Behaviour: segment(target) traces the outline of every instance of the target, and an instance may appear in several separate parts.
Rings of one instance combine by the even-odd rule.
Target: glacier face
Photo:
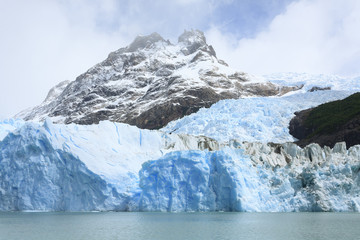
[[[145,161],[158,158],[164,154],[175,150],[203,149],[216,149],[220,146],[216,142],[205,137],[195,137],[184,135],[167,135],[158,131],[142,130],[130,125],[105,121],[97,125],[88,126],[71,124],[69,125],[53,124],[48,120],[43,124],[12,120],[3,122],[0,126],[1,136],[7,135],[0,142],[0,210],[88,211],[93,210],[122,210],[137,209],[136,198],[140,191],[139,184],[138,172]]]
[[[126,198],[123,194],[119,194],[116,189],[99,176],[93,173],[87,168],[83,162],[70,153],[54,148],[44,132],[35,127],[30,125],[25,125],[17,134],[11,133],[0,142],[0,175],[1,179],[0,184],[0,210],[12,211],[27,210],[77,211],[82,210],[125,210],[127,205],[125,204]]]
[[[142,190],[139,203],[139,210],[144,211],[246,211],[250,212],[313,211],[359,211],[360,204],[359,189],[360,178],[359,145],[344,152],[338,151],[344,145],[338,145],[332,150],[323,150],[317,145],[310,146],[306,149],[299,149],[294,145],[281,145],[283,152],[291,159],[286,166],[272,166],[267,162],[262,160],[257,162],[249,155],[245,154],[243,149],[226,148],[220,151],[209,152],[199,151],[172,152],[157,160],[146,162],[140,172],[140,186]],[[312,161],[310,161],[308,154],[312,154]]]
[[[212,152],[196,151],[176,152],[170,153],[158,160],[145,163],[140,173],[140,186],[142,189],[139,205],[139,210],[144,211],[272,211],[271,206],[265,206],[259,203],[262,200],[271,200],[270,194],[264,190],[264,185],[261,185],[260,180],[256,175],[257,169],[252,167],[247,156],[243,155],[241,150],[237,150],[224,149],[226,150]]]
[[[142,211],[290,211],[359,211],[360,197],[359,198],[360,146],[355,146],[347,150],[344,144],[337,144],[333,149],[320,147],[314,143],[303,149],[292,143],[275,144],[271,143],[250,143],[234,140],[223,144],[206,137],[195,137],[187,135],[167,134],[157,131],[143,130],[124,124],[102,122],[98,125],[84,126],[74,125],[55,125],[48,121],[43,124],[11,121],[0,125],[7,129],[15,125],[20,125],[15,130],[10,132],[0,143],[0,210],[87,211],[93,210]]]

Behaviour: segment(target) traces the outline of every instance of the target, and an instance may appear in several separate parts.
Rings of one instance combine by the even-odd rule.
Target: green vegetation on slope
[[[331,134],[337,130],[346,123],[356,116],[360,115],[360,92],[359,92],[352,95],[345,99],[323,104],[313,109],[309,114],[305,122],[306,127],[315,130],[309,137],[319,134]]]

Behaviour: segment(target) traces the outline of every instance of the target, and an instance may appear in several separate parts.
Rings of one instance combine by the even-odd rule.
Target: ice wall
[[[31,210],[54,211],[125,210],[137,209],[136,201],[140,193],[138,173],[143,163],[150,159],[156,159],[173,150],[205,149],[216,150],[219,146],[217,142],[206,137],[195,137],[182,134],[164,134],[158,131],[142,130],[126,124],[113,123],[106,121],[96,125],[85,126],[72,124],[68,125],[56,124],[46,121],[42,124],[21,121],[9,120],[0,124],[0,133],[4,136],[0,140],[0,210]]]
[[[117,192],[116,188],[109,184],[98,175],[90,171],[81,160],[70,153],[54,148],[43,130],[31,125],[26,125],[17,134],[11,133],[0,142],[0,210],[11,211],[27,210],[48,211],[79,211],[102,210],[125,210],[128,204],[126,196]]]
[[[347,151],[343,144],[339,144],[332,149],[323,149],[314,143],[303,150],[292,144],[288,144],[273,146],[259,144],[255,147],[259,154],[255,155],[247,155],[255,148],[251,145],[244,145],[237,149],[227,147],[220,151],[208,152],[194,151],[172,152],[157,160],[145,163],[140,173],[140,186],[142,190],[139,205],[139,211],[237,211],[260,212],[319,211],[360,211],[360,199],[359,195],[360,187],[360,164],[359,160],[360,146],[352,147]],[[269,158],[263,158],[262,154],[266,154]]]

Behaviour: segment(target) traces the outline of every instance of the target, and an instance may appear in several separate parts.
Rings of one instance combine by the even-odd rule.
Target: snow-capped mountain
[[[289,123],[296,112],[325,103],[346,98],[360,90],[360,77],[348,78],[336,76],[285,73],[256,77],[233,70],[217,57],[212,47],[206,44],[205,36],[200,31],[189,31],[180,36],[178,43],[174,45],[157,34],[137,38],[127,47],[111,53],[105,61],[95,66],[72,82],[63,82],[54,87],[41,105],[20,114],[27,121],[11,119],[0,122],[0,211],[38,210],[43,211],[249,211],[360,211],[360,144],[347,149],[345,143],[336,143],[332,148],[312,143],[302,149],[294,143],[295,139],[289,132]],[[160,128],[158,131],[140,128]]]
[[[254,96],[268,96],[281,95],[300,87],[293,86],[283,86],[265,81],[235,70],[231,68],[223,61],[218,59],[212,46],[207,44],[204,34],[199,31],[184,31],[178,39],[178,44],[173,44],[165,40],[157,33],[146,36],[139,36],[128,46],[111,53],[106,60],[96,65],[70,83],[64,82],[59,84],[52,89],[43,103],[33,109],[24,111],[16,116],[28,120],[42,121],[47,117],[51,117],[55,123],[65,123],[92,124],[104,120],[128,123],[142,128],[155,129],[161,128],[171,121],[193,113],[203,107],[208,107],[222,99],[227,99]]]

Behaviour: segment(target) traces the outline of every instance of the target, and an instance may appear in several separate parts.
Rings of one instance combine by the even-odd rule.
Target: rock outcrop
[[[345,141],[348,148],[354,145],[360,144],[360,93],[356,93],[345,99],[324,104],[317,107],[294,113],[296,115],[290,122],[289,128],[290,132],[295,138],[300,139],[296,143],[300,146],[305,146],[311,143],[317,143],[323,146],[328,146],[333,147],[338,142]]]

